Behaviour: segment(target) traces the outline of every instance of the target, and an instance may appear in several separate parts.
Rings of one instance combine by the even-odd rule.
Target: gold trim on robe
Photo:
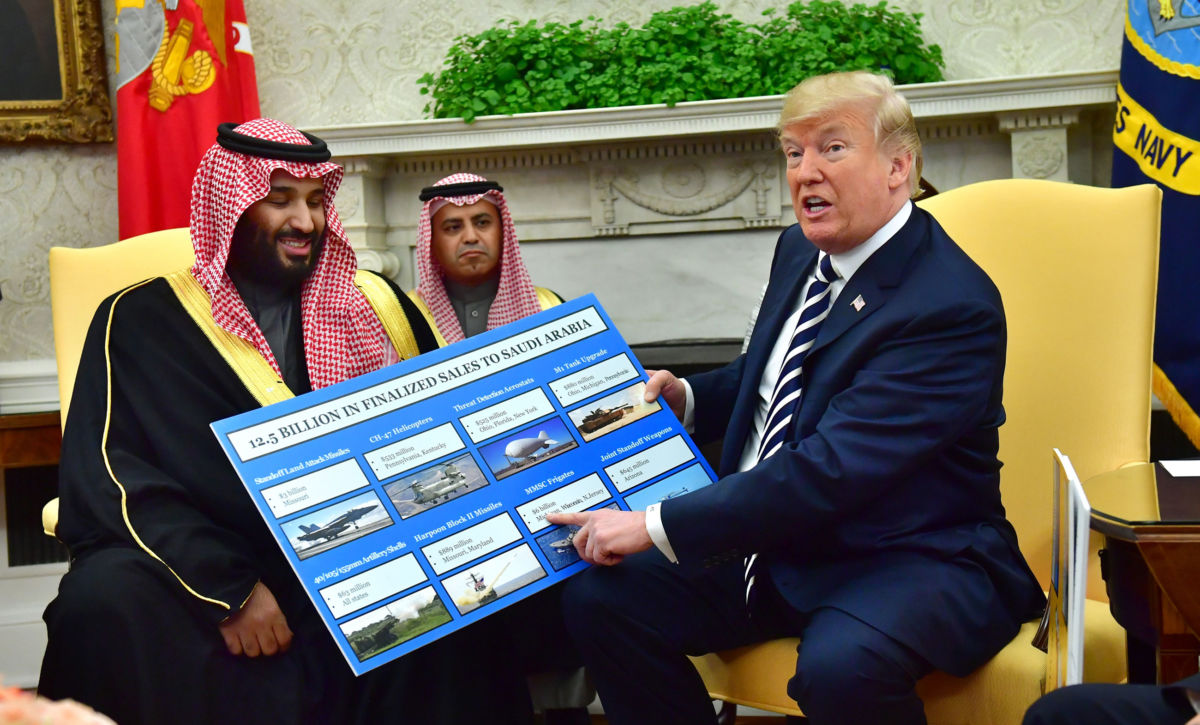
[[[130,535],[138,546],[151,557],[161,563],[178,581],[185,590],[200,600],[231,610],[231,605],[223,601],[202,595],[188,584],[172,567],[145,544],[135,529],[129,516],[127,491],[115,474],[108,453],[108,442],[112,413],[112,368],[110,346],[113,317],[118,303],[124,295],[154,280],[150,279],[131,286],[117,294],[110,306],[106,322],[104,351],[105,357],[106,389],[105,417],[101,441],[101,453],[108,475],[120,491],[122,516]],[[186,275],[191,278],[189,271]]]
[[[356,272],[354,283],[369,303],[383,326],[394,348],[403,360],[411,359],[420,354],[411,325],[403,309],[397,302],[394,292],[384,279],[373,273],[362,270]],[[438,336],[434,328],[440,347],[445,345],[445,341]]]
[[[219,327],[212,316],[210,296],[188,269],[169,274],[166,278],[181,304],[211,343],[257,401],[264,406],[294,397],[293,393],[276,373],[270,364],[251,343]]]

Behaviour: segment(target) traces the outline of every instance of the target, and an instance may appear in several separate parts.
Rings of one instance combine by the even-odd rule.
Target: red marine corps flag
[[[116,0],[119,235],[121,239],[157,230],[188,225],[191,182],[199,160],[213,142],[218,123],[237,123],[260,116],[251,44],[242,0]]]

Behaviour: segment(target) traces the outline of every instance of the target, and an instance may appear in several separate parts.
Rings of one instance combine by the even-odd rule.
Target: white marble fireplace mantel
[[[671,107],[657,105],[578,110],[481,117],[469,125],[458,119],[421,120],[392,123],[358,124],[308,129],[328,142],[338,157],[375,157],[442,156],[503,149],[564,146],[670,138],[679,139],[708,134],[771,131],[777,122],[782,96],[686,102]],[[1037,118],[1049,112],[1090,108],[1114,104],[1117,70],[919,84],[900,87],[919,122],[928,123],[950,120],[993,119],[1011,113]]]
[[[777,230],[794,220],[774,131],[782,97],[770,97],[483,117],[468,125],[457,118],[309,128],[328,142],[348,173],[336,203],[363,266],[384,272],[407,287],[415,284],[411,252],[415,243],[420,189],[453,172],[475,171],[502,183],[534,281],[568,296],[594,291],[632,343],[674,338],[740,336],[765,274]],[[1111,152],[1111,128],[1117,76],[1116,70],[912,85],[900,88],[913,108],[925,148],[924,177],[940,190],[991,178],[1031,177],[1107,186]]]

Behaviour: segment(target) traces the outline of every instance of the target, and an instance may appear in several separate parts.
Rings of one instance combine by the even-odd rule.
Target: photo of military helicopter
[[[487,486],[489,482],[469,453],[404,476],[384,486],[385,490],[401,517],[405,519]]]
[[[414,482],[411,487],[414,494],[414,502],[418,504],[426,504],[436,502],[440,499],[444,502],[456,491],[468,485],[467,477],[451,462],[440,466],[441,477],[430,483]]]

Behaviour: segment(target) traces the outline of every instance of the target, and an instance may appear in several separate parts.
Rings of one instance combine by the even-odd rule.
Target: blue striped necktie
[[[783,445],[802,392],[801,377],[804,361],[818,334],[821,324],[827,316],[830,308],[830,283],[837,277],[828,254],[820,252],[815,277],[809,287],[770,401],[766,422],[758,447],[757,462],[761,462],[777,452]],[[749,605],[756,574],[757,553],[746,557],[744,575],[746,600]]]

